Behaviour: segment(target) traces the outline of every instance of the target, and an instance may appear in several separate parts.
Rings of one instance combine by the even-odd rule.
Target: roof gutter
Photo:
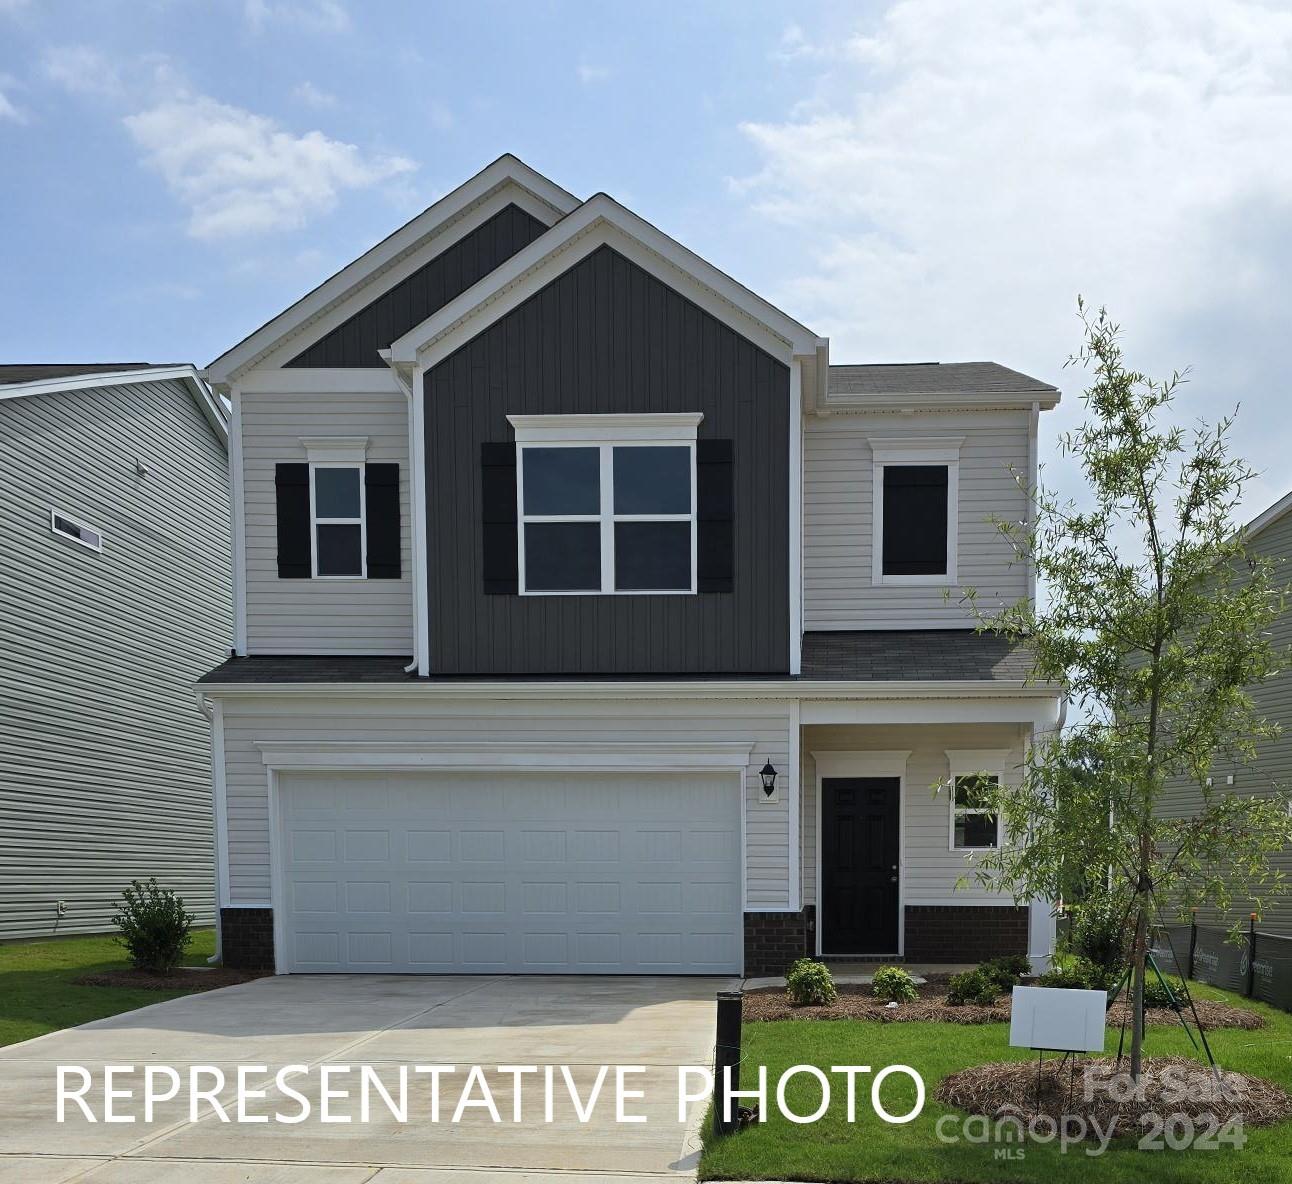
[[[495,699],[716,698],[755,699],[773,698],[882,700],[907,699],[992,699],[997,698],[1062,699],[1062,690],[1057,684],[1012,680],[826,680],[777,678],[764,681],[738,680],[583,681],[433,681],[420,679],[403,682],[205,682],[200,685],[201,693],[255,697],[291,695],[323,696],[336,695],[393,696],[421,695],[430,698]]]

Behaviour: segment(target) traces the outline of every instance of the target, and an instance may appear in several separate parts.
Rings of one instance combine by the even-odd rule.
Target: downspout
[[[379,355],[389,367],[406,398],[410,472],[410,503],[412,510],[410,526],[413,546],[413,646],[414,652],[412,662],[402,669],[408,674],[416,674],[419,669],[420,642],[422,629],[419,588],[424,564],[418,544],[421,516],[418,500],[414,491],[416,486],[414,468],[417,454],[415,437],[415,394],[412,384],[392,360],[390,349],[378,351]]]
[[[1031,405],[1029,421],[1028,462],[1029,479],[1031,486],[1026,492],[1028,498],[1027,507],[1027,523],[1029,532],[1033,529],[1036,519],[1034,496],[1039,488],[1039,427],[1040,407],[1039,402],[1035,401]],[[1031,606],[1035,610],[1037,586],[1035,564],[1033,559],[1029,564],[1029,580],[1028,595]],[[1063,728],[1060,720],[1059,729]]]
[[[211,776],[213,823],[213,895],[215,922],[215,952],[207,961],[208,965],[218,963],[222,958],[222,928],[220,914],[222,893],[220,846],[220,834],[224,825],[219,813],[222,808],[217,787],[217,762],[223,761],[222,745],[217,730],[213,702],[199,691],[195,693],[198,709],[210,726],[212,763]]]

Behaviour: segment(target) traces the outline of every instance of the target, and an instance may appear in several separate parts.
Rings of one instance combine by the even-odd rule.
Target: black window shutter
[[[309,465],[305,463],[278,463],[275,468],[277,538],[277,565],[279,578],[311,578],[311,543]]]
[[[487,595],[519,594],[516,459],[515,443],[486,443],[481,444],[483,589]]]
[[[399,495],[400,467],[397,463],[367,463],[364,472],[366,524],[367,577],[371,579],[397,579],[401,577],[401,529]]]
[[[697,587],[699,592],[730,593],[734,587],[734,513],[733,442],[728,439],[700,439],[696,444],[698,557]]]
[[[883,470],[883,516],[882,571],[888,575],[939,575],[947,572],[948,468],[941,465],[886,465]]]

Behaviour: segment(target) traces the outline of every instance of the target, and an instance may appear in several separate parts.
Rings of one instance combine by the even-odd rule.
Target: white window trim
[[[318,580],[362,580],[367,578],[366,551],[366,499],[365,462],[349,460],[324,462],[311,460],[309,464],[309,482],[311,549],[311,577]],[[355,469],[358,475],[359,516],[343,518],[320,518],[317,513],[315,491],[315,472],[320,469]],[[360,526],[360,572],[356,574],[320,574],[319,569],[318,529],[320,525],[356,525]]]
[[[958,474],[960,450],[964,437],[870,437],[869,442],[872,449],[872,583],[878,586],[952,586],[957,583],[958,537]],[[947,471],[947,571],[943,574],[921,575],[886,575],[883,571],[883,470],[887,465],[945,467]]]
[[[508,421],[513,427],[517,444],[533,443],[570,445],[596,443],[624,444],[645,443],[694,443],[703,413],[628,413],[549,415],[507,415]]]
[[[1006,785],[1005,771],[1010,762],[1010,754],[1004,750],[946,750],[949,769],[948,783],[949,815],[948,849],[953,852],[986,852],[1000,849],[1004,844],[1003,816],[1000,811],[979,807],[957,807],[955,797],[955,784],[958,777],[984,774],[996,777],[999,785]],[[996,814],[996,842],[994,846],[958,846],[955,841],[955,824],[958,814]]]
[[[698,590],[698,501],[696,451],[697,430],[703,413],[663,413],[657,414],[535,415],[508,415],[516,437],[516,470],[518,578],[520,596],[654,596],[695,595]],[[614,508],[613,451],[615,447],[687,447],[690,458],[690,511],[686,514],[617,514]],[[677,589],[618,589],[615,585],[615,525],[619,522],[687,522],[690,526],[690,587]],[[597,448],[599,453],[599,482],[600,502],[597,514],[553,515],[526,514],[524,503],[524,454],[528,448]],[[526,583],[526,525],[530,523],[581,523],[600,523],[600,588],[593,589],[528,590]]]
[[[50,529],[55,536],[66,542],[77,545],[92,552],[101,554],[104,550],[105,536],[102,530],[95,526],[80,520],[74,516],[56,508],[50,508]],[[69,535],[58,528],[55,524],[56,518],[61,518],[79,528],[93,532],[99,539],[98,545],[87,542],[80,538]]]
[[[365,461],[368,437],[303,437],[299,441],[306,450],[307,458],[311,464],[329,465],[356,464],[362,465]]]

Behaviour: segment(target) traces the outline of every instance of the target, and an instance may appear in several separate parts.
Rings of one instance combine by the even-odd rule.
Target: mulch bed
[[[797,1005],[788,999],[783,988],[767,987],[745,992],[742,1011],[744,1020],[754,1022],[813,1019],[826,1020],[861,1019],[882,1022],[945,1022],[970,1025],[1010,1021],[1010,995],[1001,995],[992,1006],[965,1005],[953,1006],[946,1003],[946,975],[930,976],[927,983],[917,985],[919,999],[891,1008],[874,997],[870,984],[841,984],[837,986],[839,999],[831,1006]],[[1235,1028],[1253,1030],[1265,1027],[1265,1020],[1256,1013],[1219,1001],[1195,1000],[1200,1019],[1206,1028]],[[1175,1025],[1180,1023],[1176,1013],[1169,1009],[1148,1008],[1145,1014],[1147,1025]],[[1108,1027],[1119,1027],[1126,1011],[1125,1003],[1118,1003],[1108,1012]],[[1186,1007],[1185,1014],[1192,1027],[1192,1015]]]
[[[182,967],[165,974],[157,974],[134,968],[109,970],[82,975],[72,980],[75,985],[103,987],[121,987],[150,990],[168,990],[206,991],[248,982],[263,975],[233,969]]]
[[[1031,1116],[1046,1115],[1058,1121],[1075,1118],[1096,1121],[1103,1130],[1116,1117],[1116,1134],[1142,1136],[1147,1129],[1139,1123],[1142,1115],[1171,1116],[1184,1113],[1197,1121],[1197,1131],[1203,1131],[1213,1118],[1221,1125],[1240,1117],[1245,1127],[1269,1125],[1292,1118],[1292,1096],[1272,1082],[1237,1072],[1223,1070],[1219,1083],[1207,1066],[1187,1057],[1145,1057],[1139,1088],[1130,1080],[1127,1060],[1118,1069],[1112,1057],[1080,1058],[1074,1081],[1070,1064],[1065,1067],[1057,1057],[1045,1062],[1039,1073],[1035,1060],[980,1065],[947,1076],[935,1092],[938,1100],[974,1114],[997,1118],[1014,1115],[1026,1123]],[[1069,1130],[1080,1124],[1066,1123]]]

